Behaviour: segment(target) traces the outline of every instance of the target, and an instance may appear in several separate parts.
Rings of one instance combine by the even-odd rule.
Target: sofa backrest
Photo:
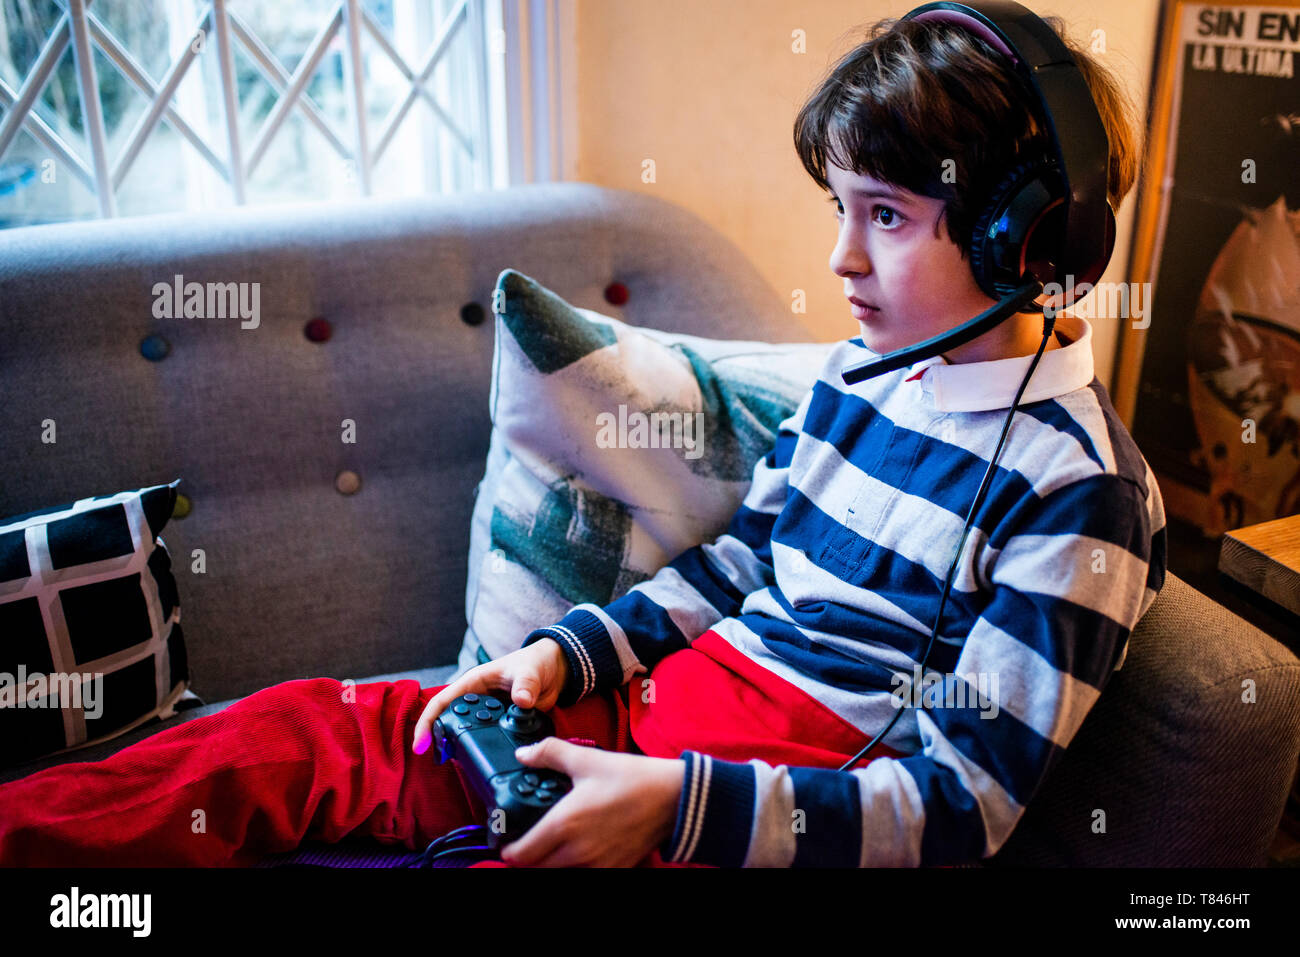
[[[578,184],[549,184],[438,198],[321,206],[284,206],[37,227],[0,232],[0,517],[180,477],[193,508],[163,531],[176,571],[195,690],[210,701],[242,696],[278,681],[314,675],[353,678],[452,663],[463,636],[470,517],[488,446],[492,331],[490,294],[502,269],[512,266],[571,301],[642,326],[717,338],[807,341],[811,337],[735,247],[691,214],[650,196]],[[1300,745],[1300,663],[1285,648],[1172,576],[1131,639],[1130,654],[993,864],[1256,864],[1280,813]],[[185,281],[259,284],[259,325],[245,329],[241,320],[155,317],[155,283]],[[141,356],[141,341],[161,335],[171,349],[160,362]],[[625,307],[610,306],[601,291],[616,280],[631,292]],[[310,342],[304,328],[319,317],[333,328],[328,342]],[[360,476],[360,491],[343,495],[335,482],[344,470]],[[470,303],[485,320],[475,326],[461,318]],[[56,442],[42,442],[45,421],[54,421]],[[344,419],[355,425],[355,443],[344,443]],[[1244,682],[1254,682],[1255,704],[1243,699]],[[202,549],[206,570],[194,572],[196,549]]]
[[[176,572],[195,691],[210,701],[245,695],[272,683],[310,675],[352,678],[453,663],[464,633],[469,518],[488,449],[493,326],[490,297],[500,271],[509,266],[535,278],[572,302],[647,327],[717,338],[807,341],[812,338],[734,245],[689,212],[647,195],[567,182],[415,200],[270,207],[41,226],[0,232],[0,452],[0,517],[93,496],[180,479],[193,509],[162,532]],[[257,284],[260,318],[157,318],[155,286],[178,277],[185,282],[240,283]],[[141,341],[156,334],[171,350],[158,362],[142,357]],[[309,341],[305,326],[319,317],[333,329],[328,342]],[[626,306],[611,306],[602,291],[614,281],[629,289]],[[360,491],[343,495],[335,481],[346,470],[360,477]],[[55,422],[54,443],[41,441],[45,421]],[[345,419],[353,422],[355,442],[345,442]],[[194,572],[197,548],[207,569]]]

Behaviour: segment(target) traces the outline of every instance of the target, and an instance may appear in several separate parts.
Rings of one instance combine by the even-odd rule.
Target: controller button
[[[464,715],[469,713],[471,709],[468,705],[462,703],[454,705],[452,709],[455,714]]]
[[[478,694],[468,693],[463,696],[464,701],[470,704],[475,704],[480,700]]]
[[[471,730],[474,726],[471,721],[463,720],[456,723],[456,730],[463,731]]]
[[[488,721],[492,720],[492,715],[487,709],[481,709],[475,712],[475,717],[482,721]]]
[[[531,795],[534,791],[534,787],[528,783],[520,782],[516,782],[514,789],[518,794],[525,796]]]
[[[542,790],[538,790],[536,794],[536,799],[541,801],[544,803],[548,803],[554,800],[556,795],[552,791]]]
[[[502,708],[501,702],[494,698],[487,698],[484,703],[487,708],[494,710]]]
[[[540,779],[536,773],[528,772],[523,775],[523,780],[529,784],[535,786],[539,785]]]
[[[547,790],[554,790],[560,788],[560,782],[553,779],[549,779],[541,782],[540,787]]]

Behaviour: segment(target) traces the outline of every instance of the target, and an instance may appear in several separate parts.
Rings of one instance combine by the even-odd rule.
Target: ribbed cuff
[[[701,863],[724,867],[742,867],[748,854],[753,821],[756,781],[753,766],[746,764],[722,761],[696,751],[684,751],[680,756],[685,762],[684,782],[673,834],[660,849],[663,860],[674,863]]]
[[[623,674],[616,650],[605,626],[599,617],[580,606],[576,606],[557,624],[533,630],[525,639],[522,646],[525,647],[543,638],[551,638],[560,644],[568,665],[568,677],[556,705],[563,707],[573,704],[593,692],[622,685]]]

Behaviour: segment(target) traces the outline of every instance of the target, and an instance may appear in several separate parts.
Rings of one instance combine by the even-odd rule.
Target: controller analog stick
[[[533,708],[522,708],[511,703],[502,721],[502,727],[512,732],[523,734],[533,734],[541,728],[541,718],[538,711]]]

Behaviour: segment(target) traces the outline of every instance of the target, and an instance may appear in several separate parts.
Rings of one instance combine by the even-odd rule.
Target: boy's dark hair
[[[800,110],[794,125],[794,143],[803,165],[817,184],[828,191],[827,162],[943,202],[948,234],[967,258],[976,217],[991,192],[1016,163],[1047,151],[1051,142],[1033,116],[1034,95],[1004,55],[970,32],[952,23],[888,19],[875,22],[865,40],[840,59]],[[1140,138],[1131,101],[1114,75],[1066,37],[1062,19],[1042,16],[1070,50],[1096,102],[1109,140],[1108,198],[1114,211],[1132,188],[1139,172]],[[945,159],[953,175],[944,183]]]

